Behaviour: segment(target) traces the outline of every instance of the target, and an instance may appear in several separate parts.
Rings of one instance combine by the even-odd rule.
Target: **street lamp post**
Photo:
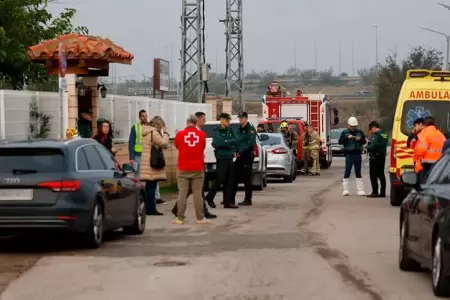
[[[432,32],[439,35],[444,36],[446,40],[446,48],[444,66],[444,70],[449,70],[449,64],[450,46],[450,37],[449,35],[442,32],[436,31],[428,28],[420,27],[419,28],[426,31]]]
[[[352,75],[354,78],[355,74],[355,50],[354,46],[355,44],[353,40],[352,42]]]
[[[378,24],[374,24],[371,26],[375,28],[375,55],[376,65],[376,69],[378,69],[379,62],[378,51]]]

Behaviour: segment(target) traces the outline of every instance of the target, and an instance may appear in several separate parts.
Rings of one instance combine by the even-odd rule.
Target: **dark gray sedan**
[[[92,248],[98,248],[103,240],[103,232],[123,228],[124,234],[142,234],[145,229],[146,219],[144,193],[139,181],[129,176],[134,170],[128,163],[120,167],[110,152],[96,141],[89,139],[69,140],[46,140],[0,143],[0,231],[4,234],[18,234],[35,230],[64,230],[80,234],[85,245]]]

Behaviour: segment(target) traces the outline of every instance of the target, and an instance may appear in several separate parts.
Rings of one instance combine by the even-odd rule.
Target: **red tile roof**
[[[62,41],[66,46],[68,59],[95,59],[119,62],[121,61],[119,60],[130,61],[134,59],[134,55],[128,52],[122,47],[115,44],[110,40],[98,37],[81,35],[74,33],[57,37],[56,39],[44,41],[37,45],[28,48],[27,54],[30,59],[34,61],[40,61],[58,58],[59,45]]]

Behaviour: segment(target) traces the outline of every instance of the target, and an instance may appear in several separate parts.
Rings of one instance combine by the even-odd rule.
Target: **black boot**
[[[209,212],[209,211],[206,205],[206,201],[204,201],[204,217],[207,219],[213,219],[217,218],[217,216]]]
[[[379,197],[379,195],[375,193],[374,194],[373,192],[365,197],[370,198],[375,198]]]

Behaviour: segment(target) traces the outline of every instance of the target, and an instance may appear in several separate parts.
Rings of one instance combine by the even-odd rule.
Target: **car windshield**
[[[442,101],[420,100],[409,100],[404,103],[401,121],[401,130],[404,135],[409,135],[413,129],[414,125],[414,121],[418,118],[424,118],[428,116],[433,116],[436,121],[436,126],[448,139],[450,136],[450,101]]]
[[[270,137],[268,138],[270,139],[263,141],[261,141],[262,146],[271,146],[282,145],[283,143],[283,136],[280,134],[264,134]]]
[[[0,173],[33,173],[56,172],[61,172],[64,168],[64,157],[60,149],[50,148],[4,148],[0,150]]]
[[[205,124],[202,129],[205,132],[207,136],[207,138],[212,138],[214,135],[215,129],[220,125],[218,124]],[[239,128],[240,124],[238,123],[232,123],[231,125],[230,123],[230,128],[236,133]]]
[[[333,139],[339,139],[341,134],[343,130],[332,130],[330,134],[330,138]]]

